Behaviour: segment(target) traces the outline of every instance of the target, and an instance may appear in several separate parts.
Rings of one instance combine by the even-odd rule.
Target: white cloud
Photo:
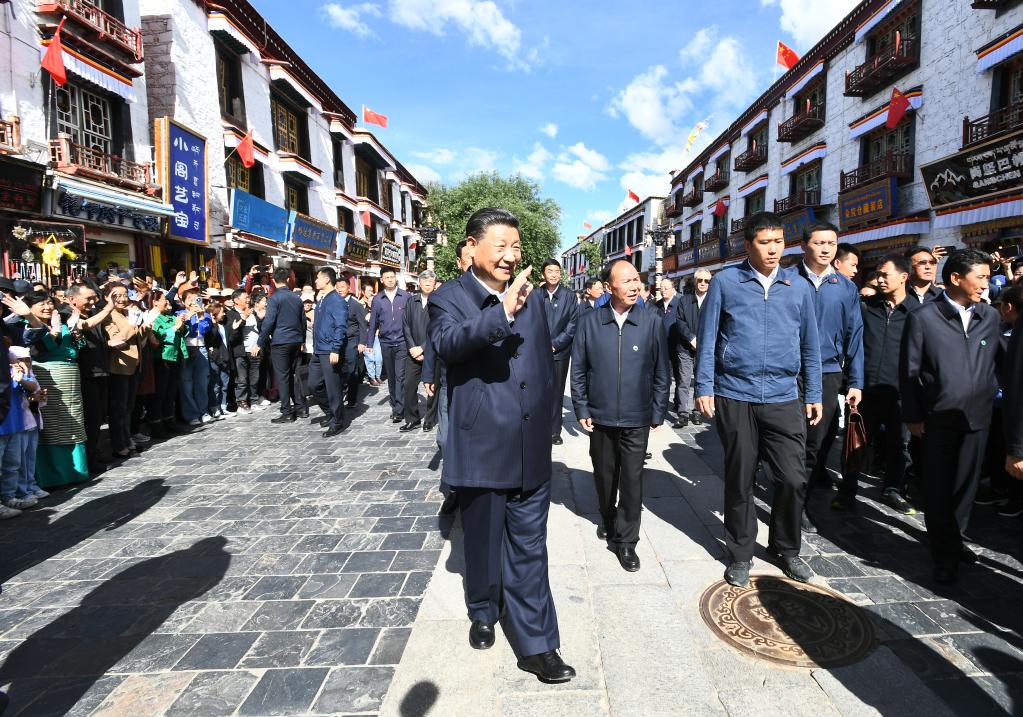
[[[429,166],[422,164],[411,164],[406,167],[411,174],[419,181],[424,184],[437,183],[441,183],[441,175]]]
[[[619,93],[609,108],[612,116],[622,116],[647,138],[659,143],[664,143],[676,138],[681,131],[677,122],[692,109],[691,95],[694,88],[694,81],[666,82],[668,71],[664,65],[657,65],[639,75]]]
[[[595,220],[596,223],[603,224],[611,220],[614,215],[608,210],[598,210],[590,213],[590,217]]]
[[[604,156],[595,150],[587,148],[584,143],[579,142],[558,155],[557,159],[552,169],[552,173],[555,179],[575,188],[585,190],[595,189],[598,182],[603,181],[607,178],[606,172],[610,169],[610,164]]]
[[[514,172],[530,179],[539,180],[543,179],[545,166],[554,157],[541,143],[537,142],[534,146],[533,150],[524,162],[517,162],[514,167]]]
[[[346,30],[359,37],[373,36],[373,32],[362,18],[366,16],[379,17],[381,13],[378,5],[370,3],[362,3],[346,7],[334,2],[325,4],[322,9],[326,14],[329,24],[334,27]]]
[[[465,34],[470,44],[493,49],[509,61],[509,65],[518,69],[528,69],[529,64],[539,57],[534,50],[524,59],[520,57],[521,41],[521,30],[505,16],[499,7],[491,0],[390,0],[389,13],[393,22],[411,29],[420,30],[441,36],[449,26],[453,26]]]
[[[454,151],[446,148],[440,148],[429,151],[412,152],[413,156],[420,158],[432,164],[441,165],[446,165],[450,164],[455,160],[456,154]]]
[[[761,0],[761,6],[780,6],[782,14],[780,24],[782,30],[792,35],[801,49],[808,49],[818,42],[846,16],[861,0],[828,0],[824,3],[819,0]]]
[[[569,152],[577,157],[587,165],[596,170],[601,171],[605,171],[611,167],[608,160],[601,154],[595,150],[587,148],[583,142],[579,142],[569,148]]]
[[[556,138],[559,128],[557,124],[553,123],[546,123],[540,130],[541,133],[545,134],[552,139]]]

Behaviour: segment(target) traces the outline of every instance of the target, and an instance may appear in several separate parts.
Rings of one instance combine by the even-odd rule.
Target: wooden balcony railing
[[[840,176],[840,192],[844,192],[876,180],[891,177],[902,179],[912,178],[913,172],[913,155],[908,153],[899,153],[889,152],[889,153],[856,169],[849,172],[842,172]]]
[[[789,213],[805,208],[818,206],[820,201],[820,194],[819,190],[800,190],[799,192],[774,202],[775,213],[781,215]]]
[[[731,234],[738,234],[743,233],[747,224],[748,217],[744,217],[737,219],[733,219],[731,222]]]
[[[113,16],[103,11],[95,4],[86,0],[38,0],[36,9],[39,14],[46,14],[60,12],[92,30],[96,33],[96,40],[112,43],[131,57],[133,63],[142,63],[144,58],[141,29],[130,28]]]
[[[814,106],[806,107],[792,117],[778,125],[778,142],[797,142],[823,127],[825,118],[825,107],[822,103]]]
[[[684,205],[680,202],[669,202],[665,201],[665,212],[668,217],[673,217],[680,216],[684,210]]]
[[[20,118],[16,116],[6,120],[0,118],[0,153],[12,153],[17,154],[21,152]]]
[[[727,248],[727,253],[729,258],[741,256],[746,254],[745,241],[742,235],[734,235],[729,237]]]
[[[963,125],[963,148],[970,146],[1011,131],[1023,127],[1023,101],[1000,109],[988,115],[972,120],[964,116]]]
[[[138,163],[113,156],[71,141],[68,136],[61,134],[58,139],[50,141],[51,164],[59,171],[71,174],[81,174],[98,180],[139,190],[143,190],[150,186],[151,168],[148,163]]]
[[[887,48],[847,74],[845,79],[846,89],[844,95],[863,97],[871,95],[885,85],[889,84],[890,80],[906,70],[919,65],[919,42],[914,38],[904,38],[898,43]]]
[[[768,155],[766,146],[757,146],[759,147],[749,149],[735,158],[734,167],[736,171],[748,172],[755,169],[767,161]]]
[[[728,171],[719,167],[715,173],[706,178],[704,185],[705,191],[714,192],[722,191],[727,188],[730,180]]]
[[[703,188],[698,186],[684,195],[682,199],[682,205],[686,207],[694,207],[700,205],[703,200]]]
[[[723,225],[721,227],[713,228],[710,230],[702,233],[701,240],[701,246],[713,244],[719,242],[724,238]]]
[[[971,7],[975,9],[999,10],[1008,5],[1008,0],[973,0]]]

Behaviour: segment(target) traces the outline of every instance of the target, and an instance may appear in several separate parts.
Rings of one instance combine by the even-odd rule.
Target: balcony
[[[738,219],[733,219],[731,222],[731,234],[739,234],[743,233],[747,224],[748,219],[747,217],[743,217]]]
[[[889,153],[850,172],[842,172],[840,176],[840,192],[845,192],[876,180],[894,177],[900,179],[908,179],[913,177],[913,155],[908,153],[894,153]]]
[[[703,200],[703,190],[701,187],[697,186],[683,196],[682,201],[682,205],[685,207],[692,207],[699,206]]]
[[[846,89],[844,94],[848,96],[867,97],[889,84],[891,80],[905,71],[919,65],[919,41],[914,38],[904,38],[898,45],[887,48],[847,74],[845,79]]]
[[[727,250],[728,257],[732,258],[742,256],[746,254],[745,242],[743,236],[731,236],[728,241]]]
[[[735,158],[734,167],[736,171],[749,172],[754,170],[766,162],[768,154],[766,146],[760,146],[748,150]]]
[[[724,239],[724,235],[722,230],[723,226],[721,227],[713,228],[710,230],[702,233],[701,238],[701,246],[717,243]]]
[[[21,145],[20,124],[20,119],[16,116],[6,120],[0,119],[0,154],[20,154],[22,151]]]
[[[1008,0],[973,0],[970,7],[977,9],[998,10],[1008,6]]]
[[[774,210],[776,214],[782,215],[794,212],[806,208],[819,206],[820,202],[820,190],[801,190],[798,192],[785,198],[774,201]]]
[[[719,167],[714,174],[706,178],[704,185],[704,190],[710,192],[718,192],[727,188],[729,184],[729,173],[725,170]]]
[[[674,202],[665,202],[665,212],[667,217],[675,217],[679,216],[684,212],[684,205],[679,201]]]
[[[984,141],[1023,127],[1023,102],[996,110],[988,115],[972,120],[964,116],[963,125],[963,139],[962,148],[966,148]]]
[[[97,150],[74,142],[66,135],[60,134],[58,139],[50,141],[51,164],[56,170],[69,174],[80,175],[140,191],[150,189],[151,167],[148,163],[138,163],[126,160],[117,156],[105,154]]]
[[[91,40],[112,45],[129,56],[132,63],[142,63],[144,58],[142,37],[140,29],[129,28],[125,24],[87,0],[38,0],[36,9],[39,14],[62,14],[95,35]]]
[[[778,142],[797,142],[807,137],[824,126],[825,107],[822,103],[815,106],[804,107],[802,111],[778,125]]]

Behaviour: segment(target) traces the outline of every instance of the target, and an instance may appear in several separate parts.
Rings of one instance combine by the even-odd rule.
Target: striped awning
[[[889,102],[871,114],[850,124],[850,139],[855,139],[886,123],[890,104]],[[909,101],[910,109],[915,111],[922,107],[923,101],[922,89],[907,92],[905,95]]]
[[[64,189],[83,198],[102,203],[113,204],[160,216],[173,217],[175,212],[173,206],[156,200],[146,198],[136,193],[122,192],[112,189],[102,188],[91,184],[78,181],[61,176],[55,180],[54,190]]]
[[[693,178],[704,172],[704,166],[699,166],[687,175],[685,181],[690,183],[693,179]]]
[[[710,155],[708,159],[708,163],[713,162],[720,158],[723,154],[727,153],[730,149],[730,144],[726,143],[717,149]]]
[[[903,0],[891,0],[876,11],[863,23],[857,29],[855,35],[855,42],[860,43],[868,33],[900,4]]]
[[[939,210],[935,211],[934,228],[947,228],[1007,218],[1023,216],[1023,195],[1017,194],[980,203],[976,203],[953,209]]]
[[[819,62],[800,78],[786,91],[785,98],[790,100],[807,85],[812,79],[821,74],[824,70],[824,60]]]
[[[697,222],[703,220],[703,213],[704,212],[700,211],[691,216],[684,221],[682,225],[684,227],[688,227]]]
[[[820,143],[806,150],[797,156],[783,163],[781,170],[783,176],[795,171],[799,167],[819,159],[824,158],[827,154],[827,147],[825,143]]]
[[[244,48],[253,55],[257,62],[262,59],[261,55],[255,43],[251,40],[239,29],[235,26],[225,14],[215,11],[209,13],[207,21],[207,30],[212,33],[222,33],[229,36],[233,40]]]
[[[880,225],[857,230],[846,231],[841,233],[841,240],[847,243],[856,244],[875,241],[900,236],[915,234],[924,234],[929,232],[931,225],[929,219],[917,217],[910,217],[893,220]]]
[[[130,104],[137,101],[132,79],[124,76],[86,56],[62,44],[63,60],[66,69],[81,78],[119,96]],[[48,48],[51,40],[45,40],[39,52],[41,61]]]
[[[749,122],[743,128],[741,132],[743,136],[747,134],[757,126],[768,119],[768,110],[764,110],[757,115]]]
[[[976,52],[978,58],[976,72],[980,74],[1000,63],[1023,51],[1023,26],[1020,26],[982,48]]]
[[[753,180],[744,186],[739,188],[737,192],[737,198],[742,198],[754,192],[767,187],[768,185],[768,175],[764,175]]]
[[[295,92],[303,98],[312,107],[322,113],[322,106],[319,100],[286,69],[279,65],[271,65],[269,68],[269,73],[271,80],[285,83]]]

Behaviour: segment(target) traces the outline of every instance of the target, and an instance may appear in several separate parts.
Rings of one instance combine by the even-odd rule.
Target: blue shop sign
[[[782,216],[783,227],[785,240],[787,244],[801,241],[805,229],[816,221],[814,211],[812,207],[807,207],[793,213]]]
[[[169,190],[166,198],[174,208],[174,215],[168,223],[169,236],[176,239],[206,244],[208,237],[207,162],[205,138],[170,119],[166,126],[166,146],[165,185]]]
[[[290,239],[294,244],[323,251],[331,254],[335,253],[338,231],[335,227],[317,221],[305,215],[291,211],[288,222]]]
[[[886,178],[840,194],[838,204],[841,229],[846,230],[889,219],[897,214],[898,195],[897,180],[893,178]]]
[[[239,189],[233,189],[231,193],[230,221],[233,228],[245,232],[276,241],[283,244],[288,241],[288,226],[289,212],[283,208],[267,202]]]

